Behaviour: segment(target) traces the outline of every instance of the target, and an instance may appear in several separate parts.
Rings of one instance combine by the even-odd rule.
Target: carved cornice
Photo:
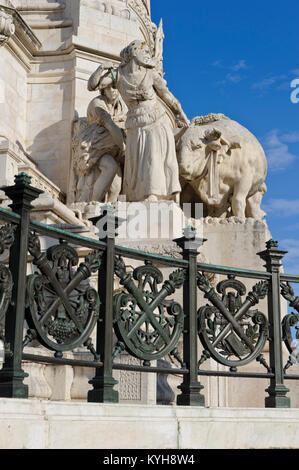
[[[4,45],[10,38],[15,32],[15,26],[13,20],[13,16],[10,14],[4,11],[4,10],[5,9],[0,6],[0,46]]]
[[[42,47],[40,42],[32,30],[28,25],[23,19],[19,13],[14,7],[8,0],[2,0],[0,3],[0,46],[4,44],[13,36],[18,37],[23,46],[27,46],[31,53],[37,51]]]
[[[142,0],[142,1],[146,8],[149,15],[150,15],[150,0]]]
[[[148,9],[146,0],[139,1],[141,0],[128,0],[128,6],[135,12],[138,17],[139,21],[141,24],[141,28],[150,47],[154,50],[154,41],[153,28],[151,18]]]

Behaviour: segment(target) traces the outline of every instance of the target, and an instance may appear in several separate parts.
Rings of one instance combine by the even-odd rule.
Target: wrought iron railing
[[[117,382],[113,377],[113,369],[177,375],[183,377],[176,404],[204,406],[205,402],[200,376],[241,377],[269,380],[268,395],[265,399],[265,407],[291,407],[284,380],[299,380],[299,375],[290,374],[288,369],[296,363],[294,351],[294,332],[299,322],[299,298],[295,296],[290,283],[299,283],[299,276],[280,273],[281,261],[286,252],[279,250],[277,242],[270,240],[264,251],[258,254],[266,263],[266,272],[210,265],[197,262],[198,251],[204,240],[196,238],[196,234],[191,227],[186,229],[182,238],[175,240],[182,251],[182,259],[156,255],[115,245],[115,233],[108,230],[104,239],[97,241],[30,220],[31,203],[42,192],[30,185],[30,177],[22,173],[16,177],[14,186],[2,188],[11,201],[11,211],[0,208],[0,254],[2,258],[0,266],[0,337],[4,343],[4,360],[0,376],[0,397],[28,398],[28,386],[23,383],[26,375],[22,368],[22,361],[90,367],[95,368],[95,376],[90,382],[93,388],[88,392],[88,401],[118,403],[118,393],[114,388]],[[94,360],[65,359],[64,353],[84,346],[91,354]],[[24,348],[35,339],[49,351],[49,355],[27,354]],[[117,355],[123,351],[142,361],[142,365],[132,365],[117,362]],[[281,295],[285,298],[298,313],[287,314],[281,323]],[[225,367],[225,370],[204,370],[201,365],[211,358]],[[177,365],[173,367],[156,367],[152,362],[171,356]],[[242,367],[254,361],[258,361],[264,372],[242,372]],[[45,237],[58,240],[57,244],[43,251],[40,242]],[[126,259],[143,262],[132,272],[127,272]],[[246,278],[256,282],[247,294],[245,284],[236,278]],[[262,299],[268,299],[267,313],[257,308]],[[171,268],[172,272],[166,281],[159,267]],[[287,363],[283,364],[283,342],[290,353]],[[87,253],[81,263],[76,248],[85,248]],[[197,305],[200,291],[209,302],[205,305]],[[215,273],[223,279],[214,287],[210,279]],[[32,262],[36,270],[33,274],[27,275],[27,265]],[[269,341],[269,363],[262,352]],[[182,298],[181,304],[172,297],[180,290]],[[97,287],[92,287],[89,279],[97,275]],[[112,211],[107,210],[105,216],[107,220],[115,217]],[[95,345],[90,338],[95,329],[96,333]],[[119,280],[120,288],[115,290],[115,279]],[[24,324],[29,327],[24,335]],[[199,341],[204,350],[199,352]]]

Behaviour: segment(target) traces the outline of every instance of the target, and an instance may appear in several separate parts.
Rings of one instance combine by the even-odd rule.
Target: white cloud
[[[295,232],[299,231],[299,221],[298,223],[292,224],[285,227],[284,228],[288,231],[297,231]]]
[[[275,79],[271,78],[267,78],[269,79],[265,79],[259,82],[254,83],[252,86],[253,89],[256,89],[263,90],[267,88],[273,84],[274,82],[275,84]]]
[[[276,76],[271,76],[260,81],[252,84],[252,88],[255,89],[262,91],[264,91],[268,89],[273,85],[276,84],[281,81],[287,79],[287,75],[280,75]]]
[[[226,75],[226,79],[231,82],[234,83],[239,83],[242,79],[243,77],[241,75],[237,74],[232,74],[230,73]]]
[[[276,171],[283,170],[287,167],[296,159],[296,155],[290,152],[288,145],[284,142],[291,142],[287,140],[283,141],[283,136],[279,136],[279,132],[277,129],[270,130],[262,140],[263,146],[267,157],[269,168]],[[290,139],[290,134],[286,134]]]
[[[289,274],[299,274],[299,240],[297,239],[285,239],[280,241],[279,246],[282,249],[288,251],[288,253],[285,257],[283,263],[285,272]],[[297,289],[298,291],[298,286]]]
[[[295,239],[289,238],[288,239],[284,239],[280,241],[280,245],[290,253],[288,254],[290,254],[295,257],[299,257],[299,239]]]
[[[281,91],[289,91],[290,89],[290,81],[285,81],[283,82],[276,87],[276,90]]]
[[[225,78],[216,82],[216,85],[224,85],[227,83],[231,83],[236,84],[238,83],[245,78],[245,77],[236,72],[247,69],[249,68],[246,63],[245,59],[241,59],[235,64],[231,66],[225,65],[222,60],[218,60],[214,61],[211,65],[216,68],[226,70],[231,72],[226,73],[226,74]]]
[[[281,138],[282,141],[288,143],[299,143],[299,130],[297,131],[295,131],[288,133],[282,135]]]
[[[292,200],[284,199],[270,199],[267,203],[263,203],[263,208],[267,213],[272,214],[270,213],[275,213],[276,216],[285,217],[299,215],[299,199]],[[299,245],[299,240],[298,242],[298,247]]]
[[[211,64],[213,67],[222,68],[224,67],[222,63],[222,60],[217,60],[215,61]]]
[[[234,71],[238,71],[242,69],[248,69],[248,67],[245,60],[244,59],[240,60],[239,61],[239,62],[230,68]]]

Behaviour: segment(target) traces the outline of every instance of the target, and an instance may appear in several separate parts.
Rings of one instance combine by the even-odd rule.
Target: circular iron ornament
[[[261,312],[257,310],[250,310],[250,308],[258,303],[260,299],[264,298],[268,291],[268,282],[260,282],[255,285],[252,290],[247,296],[245,301],[242,301],[242,296],[246,294],[246,289],[245,285],[231,276],[217,285],[217,292],[222,295],[220,298],[204,275],[199,274],[198,283],[199,288],[205,292],[205,297],[209,299],[212,304],[201,307],[198,312],[198,331],[199,337],[205,349],[215,361],[233,369],[237,367],[245,365],[258,358],[262,352],[268,337],[268,321],[265,315]]]
[[[183,330],[184,320],[184,313],[181,305],[173,300],[165,300],[168,296],[173,294],[175,290],[183,285],[185,278],[185,273],[181,270],[176,271],[170,275],[169,279],[164,282],[162,287],[159,291],[157,286],[163,282],[163,275],[159,269],[149,264],[134,269],[133,275],[127,274],[123,261],[119,258],[116,262],[116,273],[121,279],[121,283],[128,292],[122,292],[114,295],[114,327],[118,340],[124,344],[127,351],[136,358],[146,361],[158,360],[170,353],[176,348]]]
[[[72,350],[83,345],[89,338],[95,326],[99,316],[100,301],[97,291],[91,287],[86,280],[100,265],[100,257],[97,251],[87,256],[82,264],[75,271],[74,267],[78,264],[78,255],[73,248],[64,243],[51,247],[46,253],[40,254],[37,238],[31,237],[31,243],[29,249],[33,253],[36,248],[35,243],[38,247],[35,252],[36,258],[34,262],[39,268],[42,274],[34,274],[27,277],[27,300],[26,319],[30,329],[35,330],[37,334],[37,338],[41,344],[52,351],[61,352]]]
[[[267,319],[264,314],[258,312],[251,317],[252,324],[248,323],[245,329],[246,333],[254,346],[253,352],[250,350],[230,328],[229,332],[217,346],[212,346],[216,338],[228,324],[214,307],[209,306],[205,306],[199,309],[198,316],[198,321],[199,337],[205,349],[208,350],[213,359],[225,366],[232,367],[244,366],[257,358],[262,352],[266,342],[268,333],[268,324]],[[238,360],[233,360],[228,357],[238,357]]]

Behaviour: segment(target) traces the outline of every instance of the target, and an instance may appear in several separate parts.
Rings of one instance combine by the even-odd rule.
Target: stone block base
[[[102,405],[94,404],[50,402],[39,400],[0,399],[0,449],[168,449],[238,449],[299,448],[299,409],[282,409],[278,410],[260,409],[209,408],[127,405]]]

